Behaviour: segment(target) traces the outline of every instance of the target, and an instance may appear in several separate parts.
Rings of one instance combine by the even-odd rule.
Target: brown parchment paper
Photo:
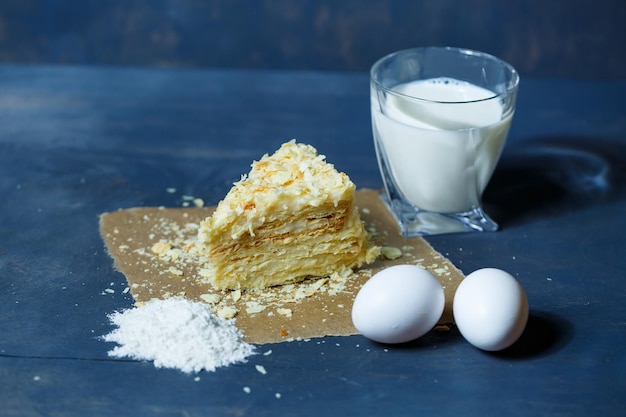
[[[335,336],[357,334],[350,318],[353,300],[361,286],[377,271],[395,264],[414,264],[429,270],[440,280],[445,292],[446,305],[439,324],[453,323],[452,302],[454,293],[463,276],[462,272],[421,238],[404,238],[399,232],[396,222],[375,190],[358,190],[355,196],[362,218],[377,244],[384,247],[384,252],[399,257],[393,260],[382,256],[372,264],[359,269],[349,277],[329,277],[258,291],[232,291],[216,290],[201,280],[201,262],[196,259],[171,258],[158,256],[152,249],[155,243],[162,242],[183,254],[193,244],[199,223],[213,212],[214,207],[192,208],[135,208],[102,214],[100,220],[100,233],[117,269],[126,276],[132,296],[138,306],[152,299],[161,299],[177,296],[207,303],[216,312],[225,307],[236,310],[235,323],[249,343],[261,344],[334,335]]]

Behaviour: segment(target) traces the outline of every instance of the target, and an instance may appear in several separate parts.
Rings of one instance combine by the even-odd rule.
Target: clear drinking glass
[[[495,231],[499,226],[485,214],[481,206],[482,194],[490,179],[500,156],[514,113],[519,77],[512,66],[493,56],[481,52],[449,47],[423,47],[395,52],[378,60],[371,69],[371,112],[374,141],[380,170],[385,187],[382,197],[395,217],[404,236],[413,236],[472,231]]]

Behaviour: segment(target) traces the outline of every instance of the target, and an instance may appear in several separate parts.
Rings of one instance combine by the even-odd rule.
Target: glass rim
[[[428,46],[424,47],[418,47],[399,50],[388,54],[378,59],[372,66],[370,70],[370,80],[383,90],[395,96],[416,101],[448,105],[455,104],[468,104],[488,101],[515,93],[518,89],[520,78],[519,74],[515,68],[507,62],[491,54],[471,49],[447,46]],[[454,101],[445,101],[435,100],[417,97],[399,92],[390,87],[384,86],[374,75],[375,71],[385,62],[396,56],[413,52],[427,50],[436,50],[453,52],[457,52],[463,55],[480,57],[497,62],[509,71],[511,75],[511,85],[507,86],[506,90],[500,93],[494,92],[492,96],[474,100]],[[443,76],[440,78],[452,78]]]

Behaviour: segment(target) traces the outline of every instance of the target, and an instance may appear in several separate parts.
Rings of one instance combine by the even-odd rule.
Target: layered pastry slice
[[[380,252],[379,248],[371,244],[354,201],[356,187],[345,173],[340,173],[310,146],[292,141],[283,144],[273,155],[265,155],[258,161],[253,162],[251,171],[232,187],[228,194],[218,205],[213,215],[202,222],[198,234],[199,245],[209,258],[209,264],[204,275],[214,287],[224,289],[257,289],[300,281],[310,277],[323,277],[372,262]]]

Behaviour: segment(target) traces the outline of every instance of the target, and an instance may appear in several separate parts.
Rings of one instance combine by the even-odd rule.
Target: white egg
[[[496,351],[504,349],[510,346],[519,339],[527,324],[529,311],[527,297],[523,288],[515,278],[506,272],[495,268],[486,268],[477,270],[465,277],[456,290],[453,302],[453,314],[456,325],[463,337],[474,346],[485,351]]]
[[[355,298],[352,310],[352,321],[357,330],[364,336],[375,341],[383,343],[404,343],[418,338],[432,329],[440,318],[443,312],[445,301],[443,288],[437,279],[427,271],[414,265],[397,265],[379,271],[366,282],[360,290]]]

